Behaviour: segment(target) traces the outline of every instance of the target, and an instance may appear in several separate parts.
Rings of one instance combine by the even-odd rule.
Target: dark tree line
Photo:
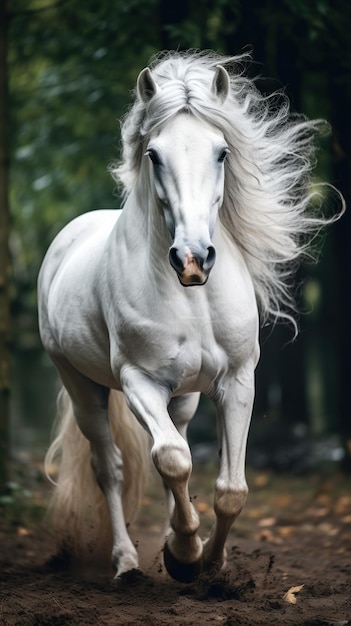
[[[137,74],[154,52],[164,49],[212,48],[227,54],[236,54],[249,48],[253,50],[252,75],[262,75],[258,85],[268,92],[284,86],[295,110],[306,113],[310,117],[327,117],[333,129],[332,138],[321,150],[319,176],[337,185],[349,204],[350,196],[351,86],[349,72],[351,65],[351,7],[342,0],[280,0],[180,0],[176,3],[165,0],[87,0],[84,4],[74,0],[13,0],[7,9],[2,1],[0,19],[1,114],[0,193],[0,408],[1,442],[6,441],[9,377],[9,316],[8,247],[9,215],[6,188],[10,191],[12,229],[11,246],[14,277],[11,287],[14,349],[22,349],[23,337],[36,337],[35,281],[40,261],[49,242],[62,225],[77,214],[91,208],[119,205],[105,167],[117,157],[118,129],[116,121],[125,111]],[[303,310],[314,305],[312,315],[300,318],[301,338],[282,350],[293,334],[284,327],[263,330],[263,354],[258,371],[257,415],[269,414],[287,424],[310,421],[311,381],[306,372],[318,371],[324,399],[324,423],[314,428],[341,432],[350,461],[351,421],[351,395],[349,391],[351,338],[350,334],[351,304],[349,246],[350,216],[347,212],[340,223],[328,233],[320,266],[301,268],[297,280],[307,286],[300,290],[299,304]],[[9,94],[8,117],[6,113],[7,90]],[[10,162],[10,184],[7,176]]]
[[[10,378],[10,346],[11,332],[10,309],[10,261],[8,244],[10,228],[10,221],[8,197],[8,157],[7,96],[7,19],[5,3],[1,3],[0,8],[0,99],[2,112],[0,114],[0,488],[6,481],[6,463],[8,440],[8,425]]]

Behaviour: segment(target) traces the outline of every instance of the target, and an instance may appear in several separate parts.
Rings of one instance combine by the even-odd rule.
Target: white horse
[[[203,569],[219,571],[225,563],[225,545],[229,530],[245,504],[248,490],[245,475],[245,450],[254,396],[254,372],[259,356],[259,319],[286,317],[293,320],[287,309],[292,303],[288,285],[292,264],[306,249],[306,235],[329,221],[308,212],[315,193],[311,191],[310,173],[314,154],[314,136],[321,123],[291,116],[285,96],[264,98],[242,73],[239,58],[226,58],[210,53],[167,54],[139,74],[135,102],[122,126],[123,160],[114,175],[124,184],[125,198],[123,210],[95,211],[78,217],[57,236],[46,255],[39,277],[39,316],[42,341],[58,371],[65,389],[62,414],[57,436],[46,457],[49,465],[59,453],[61,461],[53,505],[54,519],[61,543],[74,550],[80,542],[90,544],[89,533],[96,532],[95,542],[103,538],[101,491],[107,500],[112,532],[112,561],[118,577],[138,567],[138,555],[126,529],[139,505],[149,447],[138,422],[152,438],[151,457],[168,490],[170,529],[163,552],[167,571],[176,579],[189,582]],[[200,392],[212,400],[217,410],[220,468],[214,491],[215,526],[204,544],[199,537],[199,517],[189,498],[188,484],[193,464],[185,432],[197,406]],[[230,74],[223,65],[235,67]]]

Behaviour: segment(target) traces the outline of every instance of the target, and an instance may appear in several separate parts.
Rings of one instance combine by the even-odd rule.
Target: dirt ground
[[[264,625],[345,626],[351,623],[351,479],[338,473],[298,477],[279,476],[266,472],[249,472],[250,495],[248,503],[228,541],[228,564],[226,570],[215,577],[202,576],[195,582],[186,585],[174,581],[165,573],[162,559],[163,527],[165,507],[161,488],[157,480],[153,480],[143,503],[140,520],[132,534],[138,547],[143,573],[130,576],[112,585],[110,572],[96,571],[93,566],[89,571],[64,571],[53,558],[53,542],[46,530],[43,516],[47,495],[47,489],[39,466],[16,468],[11,497],[3,500],[0,510],[0,624],[24,626],[113,625],[198,625],[214,624],[259,626]],[[214,477],[214,469],[202,466],[195,473],[190,493],[201,517],[204,538],[213,520],[211,505]]]

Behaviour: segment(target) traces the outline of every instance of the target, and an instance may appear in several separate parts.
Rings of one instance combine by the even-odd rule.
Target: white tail
[[[104,496],[95,479],[90,457],[90,445],[77,426],[70,398],[66,390],[62,388],[58,396],[58,412],[55,438],[48,449],[45,460],[46,474],[55,485],[49,507],[52,519],[52,523],[59,549],[65,549],[74,555],[84,558],[94,553],[94,558],[105,555],[107,550],[111,550],[112,540],[111,525],[107,506]],[[149,460],[149,447],[148,436],[126,405],[123,394],[111,389],[108,410],[111,430],[114,441],[122,453],[124,469],[124,484],[123,503],[126,525],[133,523],[137,515],[148,476]],[[58,478],[54,482],[50,476],[58,465]]]

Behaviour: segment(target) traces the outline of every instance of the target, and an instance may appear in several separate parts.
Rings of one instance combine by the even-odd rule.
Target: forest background
[[[36,281],[40,263],[53,237],[71,218],[91,209],[119,207],[120,199],[107,169],[119,156],[119,121],[128,108],[137,75],[154,53],[167,49],[208,48],[231,55],[252,49],[254,61],[248,70],[264,94],[284,88],[291,100],[292,109],[313,118],[327,118],[332,132],[321,142],[315,180],[327,180],[337,187],[350,205],[351,183],[350,147],[351,141],[351,6],[348,0],[180,0],[85,0],[2,0],[0,10],[0,449],[0,483],[6,483],[6,459],[13,446],[29,444],[34,423],[48,434],[54,412],[52,371],[41,348],[37,329]],[[333,440],[327,459],[340,462],[345,470],[351,467],[351,397],[350,386],[351,323],[350,211],[326,233],[321,243],[319,264],[303,264],[296,279],[300,334],[294,342],[292,328],[281,326],[262,329],[262,356],[257,372],[257,392],[252,431],[251,460],[258,465],[305,471],[313,464],[311,441]],[[214,429],[210,408],[204,403],[195,438],[211,439]]]

